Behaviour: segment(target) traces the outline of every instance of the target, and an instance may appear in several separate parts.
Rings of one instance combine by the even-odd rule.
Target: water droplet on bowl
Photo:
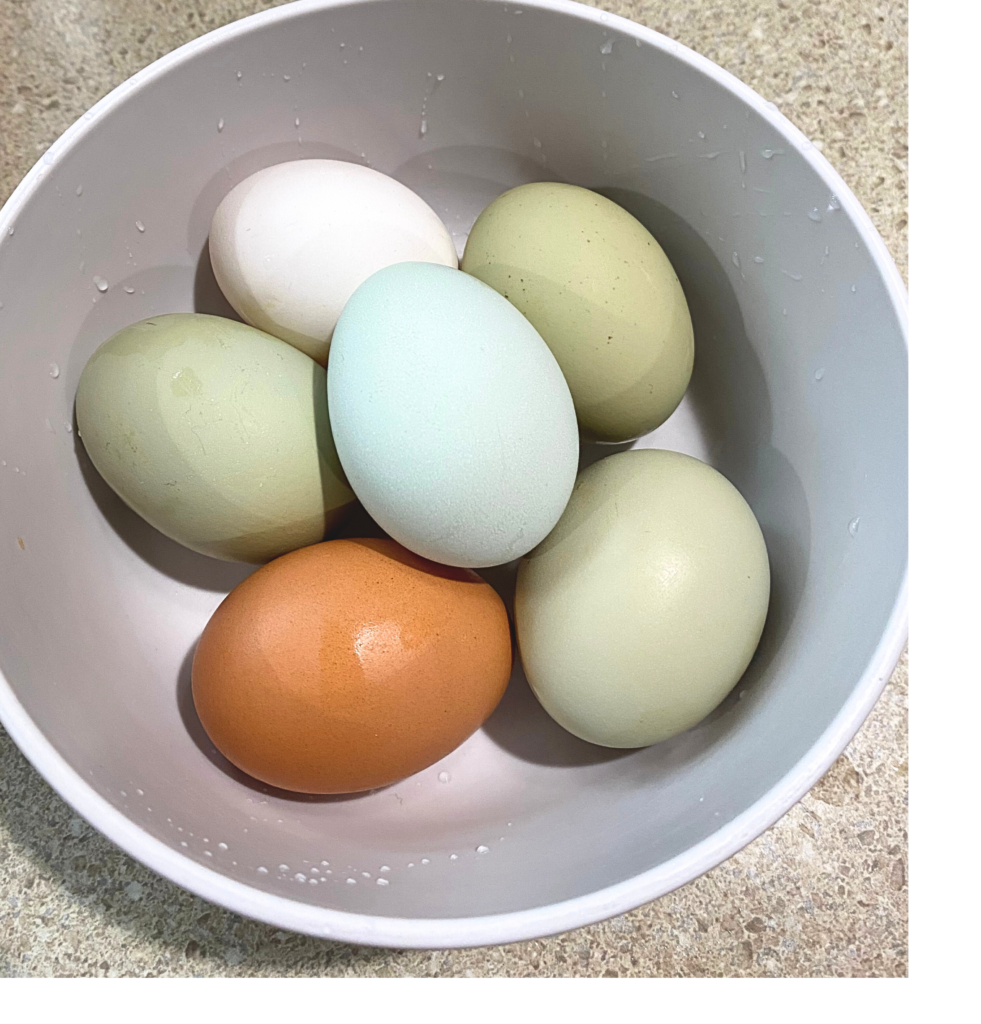
[[[601,45],[600,50],[601,55],[611,55],[613,48],[613,39],[609,38]]]
[[[439,782],[445,784],[449,783],[451,780],[451,776],[449,772],[445,771],[441,771],[437,777]]]
[[[76,188],[75,192],[76,196],[81,196],[83,192],[83,187],[80,183]]]
[[[476,847],[476,852],[479,854],[485,854],[489,852],[489,847],[485,845],[480,845]]]
[[[815,222],[820,222],[822,218],[820,211],[815,207],[808,212],[808,218]]]
[[[258,874],[268,874],[268,870],[265,866],[260,866],[256,869]]]
[[[376,881],[376,885],[384,887],[389,885],[389,881],[384,878],[378,878]]]
[[[346,884],[351,885],[355,885],[357,884],[356,879],[349,877],[346,880]]]
[[[861,521],[859,517],[855,517],[848,525],[848,530],[852,537],[855,537],[859,531]]]
[[[841,209],[841,205],[839,200],[835,194],[831,194],[828,201],[827,210],[829,211],[836,211]]]
[[[138,220],[135,223],[136,229],[141,233],[145,232],[146,228],[142,221]]]
[[[307,881],[307,876],[301,872],[297,872],[294,876],[295,880],[302,883]]]
[[[222,132],[225,126],[224,118],[220,118],[217,123],[217,130],[219,133]]]
[[[778,155],[783,155],[784,151],[781,149],[775,149],[765,148],[760,150],[763,158],[769,160]]]
[[[825,375],[825,368],[820,368],[815,371],[814,377],[815,381],[821,381]]]
[[[458,855],[454,853],[449,856],[450,861],[454,861],[458,859]]]
[[[765,262],[764,258],[763,258],[759,256],[755,256],[754,259],[754,263],[758,264],[762,264]]]
[[[382,865],[379,870],[384,873],[388,872],[392,869],[387,865]]]
[[[104,293],[108,290],[109,284],[105,279],[97,275],[92,279],[97,289],[100,293]]]
[[[49,376],[53,379],[57,379],[60,375],[60,370],[57,363],[51,363],[49,370]]]
[[[285,864],[281,864],[277,867],[279,871],[284,873],[289,871],[289,866]]]
[[[131,295],[135,293],[135,289],[131,286],[124,286],[124,293]]]
[[[732,262],[738,269],[740,266],[740,258],[738,252],[733,251],[731,258]]]
[[[227,844],[223,842],[219,842],[218,844],[218,848],[226,852],[229,848]]]
[[[422,858],[421,860],[421,864],[426,865],[430,864],[430,860],[427,858]]]

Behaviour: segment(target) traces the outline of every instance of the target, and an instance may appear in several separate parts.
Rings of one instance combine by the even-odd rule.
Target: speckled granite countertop
[[[867,722],[827,775],[802,802],[749,847],[692,884],[622,917],[555,938],[483,950],[403,951],[353,947],[280,932],[208,904],[146,870],[91,829],[46,785],[0,728],[0,975],[491,976],[903,976],[907,970],[907,672],[905,656]],[[719,63],[774,103],[824,151],[867,209],[904,275],[907,255],[907,12],[903,0],[608,0],[596,5],[653,27]],[[0,200],[4,199],[50,143],[98,98],[146,64],[205,31],[273,4],[267,0],[0,0]]]

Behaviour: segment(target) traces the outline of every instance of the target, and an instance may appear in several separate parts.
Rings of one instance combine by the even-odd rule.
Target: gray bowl
[[[203,897],[281,927],[365,944],[432,947],[507,942],[573,928],[627,910],[690,881],[759,835],[809,789],[851,739],[887,681],[905,639],[907,539],[906,299],[899,275],[865,212],[827,162],[778,111],[714,64],[647,29],[580,5],[542,0],[516,6],[491,0],[307,1],[256,15],[190,43],[141,72],[101,101],[51,147],[0,211],[0,719],[33,764],[80,814],[140,861]],[[603,191],[647,223],[674,263],[689,299],[696,333],[696,369],[688,396],[669,422],[637,444],[686,451],[715,465],[741,489],[761,522],[772,560],[773,600],[760,650],[736,691],[702,725],[671,741],[629,754],[600,750],[564,733],[538,708],[518,669],[502,705],[482,730],[441,763],[394,787],[353,798],[303,798],[268,789],[237,773],[206,741],[189,698],[189,658],[210,612],[251,568],[215,562],[173,544],[129,512],[98,478],[72,429],[73,398],[81,369],[97,344],[126,323],[167,310],[230,313],[214,283],[204,246],[212,213],[227,189],[261,166],[305,155],[367,161],[417,190],[445,219],[461,249],[475,216],[500,191],[531,179],[567,180]],[[506,594],[510,573],[490,574]]]

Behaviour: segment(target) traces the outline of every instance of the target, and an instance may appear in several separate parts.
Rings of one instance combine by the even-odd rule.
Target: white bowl
[[[306,1],[259,14],[200,38],[145,69],[103,99],[53,145],[0,211],[0,665],[0,718],[32,763],[80,814],[140,861],[204,898],[281,927],[358,943],[430,947],[486,944],[542,936],[618,914],[682,885],[734,853],[782,815],[824,772],[862,723],[890,674],[906,638],[906,295],[893,263],[864,211],[828,163],[774,108],[714,64],[649,30],[592,9],[556,0],[509,4],[490,0]],[[194,716],[187,685],[191,651],[212,610],[250,568],[211,561],[164,539],[125,508],[95,474],[70,426],[78,375],[95,346],[124,324],[166,310],[229,312],[214,284],[204,246],[212,213],[227,189],[261,166],[305,155],[365,160],[416,189],[444,217],[461,248],[476,214],[503,189],[532,179],[561,179],[605,190],[651,227],[680,274],[696,325],[696,371],[686,400],[668,423],[638,444],[683,450],[713,463],[742,490],[762,525],[772,561],[773,600],[761,648],[741,684],[707,722],[674,740],[624,755],[591,747],[566,734],[540,710],[518,672],[501,706],[484,728],[440,764],[392,788],[349,799],[298,798],[248,782],[212,749]],[[506,593],[509,572],[491,574]]]

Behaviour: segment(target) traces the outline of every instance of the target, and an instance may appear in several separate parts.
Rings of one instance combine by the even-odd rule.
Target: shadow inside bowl
[[[727,716],[738,706],[739,694],[760,685],[788,635],[797,616],[809,572],[812,518],[802,480],[787,457],[772,445],[773,415],[769,389],[756,349],[748,336],[739,301],[727,272],[705,239],[690,225],[662,203],[640,193],[616,186],[595,189],[636,217],[660,243],[678,275],[690,309],[695,339],[695,364],[687,396],[707,442],[709,461],[735,485],[755,513],[766,542],[771,572],[771,593],[767,621],[754,658],[734,689],[702,726]],[[650,440],[658,448],[657,431]]]
[[[210,256],[209,245],[206,239],[197,260],[193,288],[193,312],[218,316],[240,322],[244,322],[228,301],[217,282],[214,273]]]

